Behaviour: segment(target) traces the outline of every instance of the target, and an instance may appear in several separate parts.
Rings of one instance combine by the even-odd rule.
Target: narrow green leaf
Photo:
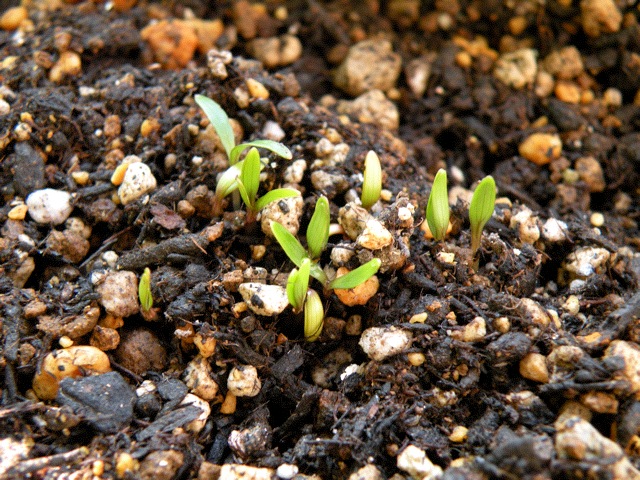
[[[324,316],[324,310],[322,302],[317,292],[313,290],[309,290],[306,295],[304,319],[304,335],[306,340],[310,342],[317,340],[322,332]]]
[[[299,312],[302,306],[302,305],[296,295],[296,289],[295,289],[299,273],[297,269],[293,268],[288,277],[286,289],[288,300],[292,307],[295,312]]]
[[[311,263],[310,275],[314,278],[318,280],[324,286],[326,286],[328,282],[328,279],[324,271],[318,263],[314,262]]]
[[[329,203],[326,197],[322,196],[316,202],[315,208],[306,233],[308,248],[310,256],[314,260],[319,258],[326,247],[329,235],[330,219],[330,214]]]
[[[237,190],[238,187],[237,182],[242,170],[243,162],[240,162],[230,167],[221,174],[217,182],[215,195],[219,198],[224,198],[233,192]]]
[[[141,306],[143,311],[148,311],[152,308],[153,304],[153,300],[150,283],[151,277],[151,271],[147,266],[144,271],[140,278],[138,290],[139,298]]]
[[[275,238],[291,261],[298,267],[300,267],[303,259],[307,257],[307,253],[296,237],[289,232],[282,224],[272,221],[271,224],[271,230]]]
[[[247,190],[242,181],[238,180],[237,185],[237,187],[243,202],[244,202],[248,211],[254,211],[253,199],[249,197]]]
[[[426,216],[428,225],[435,240],[440,241],[444,239],[449,222],[449,211],[447,181],[447,175],[445,169],[440,169],[437,173],[432,186],[426,210]]]
[[[333,280],[329,285],[329,288],[334,289],[348,289],[353,288],[363,283],[376,274],[380,267],[381,263],[380,259],[375,258],[366,263],[346,274]]]
[[[471,227],[472,243],[472,249],[475,251],[479,247],[482,231],[494,212],[496,195],[496,187],[495,182],[492,176],[487,176],[479,183],[474,192],[469,209],[469,215]]]
[[[301,309],[304,304],[305,298],[309,286],[310,272],[311,261],[308,258],[304,258],[301,264],[294,287],[294,292],[297,302],[300,306]]]
[[[246,195],[250,202],[250,205],[254,205],[259,188],[261,165],[258,149],[252,148],[245,157],[243,163],[240,178],[241,182],[246,190]]]
[[[376,203],[380,197],[382,186],[382,174],[381,167],[378,155],[372,150],[367,153],[364,164],[364,176],[361,199],[362,205],[365,209],[368,209]]]
[[[203,95],[195,95],[194,99],[203,111],[216,131],[219,137],[228,157],[231,158],[231,153],[235,146],[235,140],[233,131],[227,115],[220,105],[213,100]],[[232,165],[236,162],[230,162]]]
[[[290,160],[293,156],[290,150],[284,144],[270,140],[263,139],[259,139],[240,144],[234,147],[229,154],[229,160],[231,165],[235,164],[238,160],[239,157],[244,150],[251,147],[263,148],[270,151],[283,158]]]
[[[260,211],[270,203],[285,198],[300,196],[300,192],[297,190],[289,188],[281,188],[279,189],[275,189],[268,192],[257,200],[255,205],[256,211]]]

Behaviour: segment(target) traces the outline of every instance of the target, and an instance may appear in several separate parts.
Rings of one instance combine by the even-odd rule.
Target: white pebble
[[[568,255],[564,267],[567,271],[579,278],[585,279],[600,271],[610,258],[610,252],[603,248],[587,247],[577,249]]]
[[[302,159],[292,162],[286,169],[284,174],[284,178],[285,182],[290,183],[300,183],[303,179],[304,173],[307,168],[307,162]]]
[[[124,179],[118,190],[118,195],[122,204],[126,205],[136,200],[149,192],[153,191],[157,187],[157,182],[150,169],[147,165],[141,162],[130,163],[125,174]],[[127,159],[126,157],[123,161],[124,163]]]
[[[258,376],[257,369],[251,365],[238,365],[231,370],[227,382],[227,387],[230,393],[238,397],[254,397],[260,392],[261,386],[261,382]]]
[[[116,317],[127,317],[135,314],[139,312],[138,295],[138,282],[137,277],[134,272],[128,271],[109,271],[104,277],[101,282],[95,287],[100,296],[99,300],[107,312]]]
[[[285,137],[285,133],[281,126],[276,122],[270,120],[264,123],[262,132],[262,136],[267,139],[279,142]]]
[[[365,330],[362,335],[359,344],[365,353],[373,360],[380,361],[388,357],[404,352],[410,346],[412,339],[412,333],[409,331],[392,326],[393,327],[372,327]]]
[[[276,475],[283,480],[287,480],[291,479],[296,476],[299,470],[297,466],[292,464],[283,464],[278,467],[276,471]]]
[[[250,282],[239,284],[238,290],[250,309],[255,313],[259,315],[268,316],[276,315],[282,312],[288,306],[289,302],[285,288],[278,285],[267,285],[259,283]]]
[[[546,220],[542,228],[542,235],[544,239],[550,242],[561,242],[567,240],[567,235],[568,227],[566,223],[562,221],[558,220],[554,218],[550,218]]]
[[[443,473],[442,468],[432,463],[423,450],[413,445],[409,445],[397,456],[397,468],[406,472],[413,478],[426,480],[439,478]]]
[[[4,100],[5,99],[0,99],[0,116],[4,116],[10,113],[11,108],[9,103]]]
[[[195,419],[189,423],[186,427],[187,430],[193,433],[199,433],[204,427],[211,413],[211,408],[208,402],[189,392],[184,398],[180,404],[182,406],[188,406],[186,405],[194,406],[200,409],[202,413]]]
[[[32,192],[27,198],[26,202],[30,216],[38,223],[58,225],[64,223],[70,215],[73,209],[71,202],[71,194],[60,190],[50,189],[43,189]]]

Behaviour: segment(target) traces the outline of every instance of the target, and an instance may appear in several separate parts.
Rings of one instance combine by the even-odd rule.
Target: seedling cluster
[[[324,317],[324,306],[320,294],[310,286],[311,278],[317,279],[325,293],[337,289],[353,289],[364,283],[377,273],[381,265],[381,259],[375,258],[344,275],[330,280],[320,264],[321,257],[327,246],[331,225],[329,203],[326,197],[322,196],[317,199],[314,211],[306,232],[306,247],[279,222],[271,222],[271,231],[277,242],[295,266],[289,274],[286,288],[287,298],[295,314],[304,312],[304,334],[307,341],[315,341],[322,332]],[[196,95],[195,100],[205,113],[219,137],[228,159],[229,167],[219,177],[215,192],[216,209],[221,213],[223,199],[233,193],[236,209],[242,200],[247,210],[247,223],[254,220],[259,212],[269,203],[282,199],[300,195],[299,191],[289,188],[277,188],[259,196],[261,172],[265,164],[259,153],[258,148],[265,149],[287,160],[292,158],[291,151],[281,143],[269,140],[254,140],[236,145],[233,130],[226,113],[215,101],[202,95]],[[474,259],[479,248],[483,229],[493,212],[495,204],[496,189],[493,177],[489,176],[482,180],[474,192],[469,211],[471,230],[471,251]],[[436,241],[443,241],[447,233],[450,217],[446,171],[442,169],[436,173],[426,209],[426,221]],[[377,203],[381,195],[382,183],[382,171],[379,159],[375,152],[371,151],[365,156],[362,188],[360,200],[363,207],[369,210]],[[152,303],[149,281],[150,272],[146,269],[140,280],[140,302],[144,310],[151,309]],[[246,155],[241,160],[241,155],[247,150]],[[472,267],[477,268],[477,260]]]

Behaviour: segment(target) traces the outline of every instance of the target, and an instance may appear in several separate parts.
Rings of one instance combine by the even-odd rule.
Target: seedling
[[[294,268],[288,277],[287,288],[287,293],[289,301],[292,306],[295,313],[299,313],[304,309],[304,331],[305,339],[312,341],[316,340],[322,331],[324,316],[324,309],[319,296],[314,290],[308,288],[311,262],[308,258],[304,258],[301,263],[300,270]]]
[[[230,167],[220,176],[216,187],[215,196],[216,204],[214,209],[219,213],[222,199],[239,189],[237,180],[241,175],[243,161],[239,161],[240,155],[248,148],[263,148],[270,151],[283,158],[292,159],[292,153],[285,145],[271,140],[259,139],[236,145],[232,127],[226,113],[218,103],[204,95],[195,95],[194,100],[204,112],[218,135],[228,158]]]
[[[365,159],[363,176],[364,176],[362,188],[361,201],[363,207],[368,210],[377,202],[381,195],[382,183],[382,176],[381,167],[378,155],[372,150],[367,153]]]
[[[322,302],[317,292],[313,290],[309,290],[306,296],[306,300],[304,316],[304,335],[306,340],[310,342],[317,340],[322,331],[324,320],[324,310]]]
[[[496,187],[495,182],[492,176],[487,176],[479,183],[474,192],[469,209],[469,216],[471,228],[471,244],[472,256],[474,257],[480,246],[482,233],[484,227],[494,212],[496,195]]]
[[[257,149],[252,147],[242,162],[242,166],[239,177],[237,180],[237,187],[246,206],[248,215],[247,222],[251,223],[261,209],[271,202],[300,195],[300,192],[294,189],[286,188],[275,189],[268,192],[263,196],[258,198],[257,195],[259,187],[261,164],[260,157]]]
[[[445,169],[440,169],[437,173],[434,180],[428,201],[426,212],[426,217],[429,228],[435,240],[440,241],[444,240],[448,227],[450,214],[448,200],[447,175]]]
[[[140,278],[138,289],[139,300],[143,312],[147,312],[152,309],[153,303],[153,299],[150,284],[150,280],[151,272],[148,267],[144,269],[143,273]]]

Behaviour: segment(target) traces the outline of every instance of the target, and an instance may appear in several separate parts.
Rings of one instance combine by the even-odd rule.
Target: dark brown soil
[[[439,2],[365,2],[265,1],[251,24],[245,2],[193,2],[143,3],[120,12],[89,2],[55,7],[45,2],[29,2],[30,28],[0,32],[0,94],[11,110],[0,117],[0,262],[1,380],[0,429],[4,450],[26,442],[24,454],[0,463],[2,478],[217,478],[224,463],[268,468],[271,476],[282,463],[295,466],[301,478],[346,478],[369,463],[381,477],[363,470],[358,478],[421,478],[398,463],[399,455],[409,446],[417,447],[450,478],[640,478],[640,433],[637,368],[630,357],[610,354],[614,340],[637,349],[640,269],[638,216],[640,211],[640,11],[628,1],[612,2],[623,15],[618,30],[588,36],[581,19],[589,2],[514,2],[479,1]],[[328,196],[334,223],[354,188],[359,193],[364,156],[373,149],[383,162],[383,187],[392,193],[378,215],[407,257],[397,268],[379,273],[380,290],[365,306],[346,307],[332,293],[322,292],[327,319],[319,342],[304,342],[302,316],[287,310],[272,318],[241,308],[238,284],[256,278],[266,284],[283,284],[293,266],[277,244],[229,204],[219,217],[210,203],[225,158],[205,131],[204,115],[191,99],[198,92],[216,100],[243,129],[243,139],[260,138],[266,122],[275,121],[285,133],[282,142],[309,166],[298,186],[305,200],[299,236],[301,240],[319,195]],[[355,43],[368,38],[389,39],[405,65],[429,52],[431,73],[424,94],[416,96],[403,72],[389,95],[401,114],[397,132],[338,113],[339,101],[353,98],[333,85],[331,73]],[[539,62],[563,47],[576,46],[584,64],[582,73],[565,81],[581,91],[581,101],[573,104],[557,91],[541,96],[534,85],[512,88],[495,78],[491,53],[474,55],[465,67],[461,39],[471,42],[479,34],[497,56],[520,47],[537,49]],[[495,178],[500,199],[485,231],[477,273],[472,267],[467,207],[460,201],[452,207],[452,230],[444,243],[426,239],[420,229],[433,177],[440,167],[450,171],[449,187],[470,188],[487,174]],[[164,69],[140,31],[154,19],[182,18],[221,19],[226,29],[215,45],[234,52],[224,80],[211,73],[205,54],[197,52],[183,68]],[[95,374],[90,363],[61,384],[55,399],[38,398],[32,387],[62,335],[107,352],[111,373]],[[154,310],[120,319],[105,312],[95,278],[112,269],[140,274],[150,267]],[[45,188],[73,193],[73,212],[89,229],[88,235],[61,235],[70,227],[38,224],[29,216],[16,219],[16,209],[31,192]],[[189,391],[200,396],[184,370],[200,356],[197,343],[215,338],[215,353],[203,361],[218,389],[203,427],[192,426],[201,409],[180,403]],[[118,204],[112,173],[125,155],[136,155],[151,169],[158,186],[148,195],[126,205]],[[267,70],[249,59],[250,27],[258,38],[294,32],[304,45],[295,63]],[[390,325],[412,332],[411,347],[380,361],[370,360],[358,344],[363,329]],[[611,441],[597,453],[575,451],[562,443],[560,413],[578,407],[594,428],[592,443]],[[558,134],[563,150],[547,165],[538,165],[523,157],[518,147],[534,132]],[[229,412],[227,379],[233,366],[255,366],[262,386],[255,397],[239,397]],[[344,161],[315,163],[319,140],[339,137],[349,148]],[[571,255],[583,251],[608,257],[585,276],[570,272]],[[251,78],[264,84],[269,95],[239,107],[236,90]],[[50,73],[65,51],[78,53],[83,70],[56,79]],[[357,252],[348,265],[352,269],[375,254],[333,235],[321,264],[330,264],[330,248],[342,241]],[[282,185],[287,162],[273,157],[262,190]],[[544,357],[547,381],[522,373],[530,359]],[[397,210],[410,202],[415,208],[413,228],[401,228]],[[590,156],[603,172],[601,189],[581,167]],[[319,191],[311,180],[311,171],[334,175],[334,183]],[[561,239],[551,239],[543,227],[550,218],[563,222]],[[529,242],[520,224],[529,222],[539,235]],[[575,360],[559,359],[560,347],[574,347]],[[525,19],[526,28],[513,35],[515,17]],[[131,393],[146,380],[156,391]],[[443,262],[441,253],[455,253],[455,263]],[[20,273],[31,261],[33,272],[23,279]],[[620,93],[621,105],[603,100]],[[487,329],[473,337],[472,327],[481,324]]]

